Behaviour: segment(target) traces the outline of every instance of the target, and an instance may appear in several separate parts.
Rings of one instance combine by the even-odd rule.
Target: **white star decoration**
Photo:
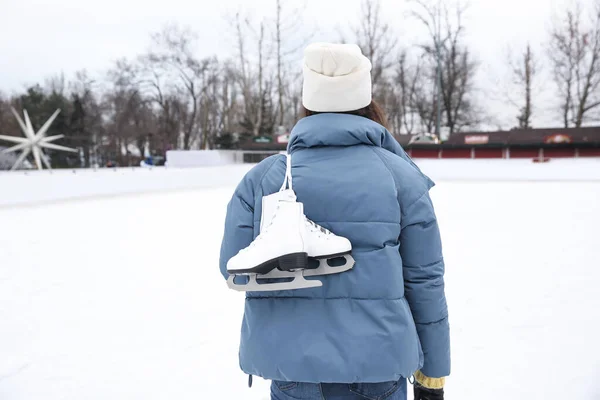
[[[48,159],[42,150],[44,148],[63,151],[76,152],[78,150],[58,145],[49,142],[57,140],[64,137],[64,135],[58,135],[47,137],[45,135],[51,124],[60,112],[60,110],[56,110],[54,113],[46,122],[36,134],[34,131],[26,109],[24,111],[25,123],[20,117],[14,108],[11,108],[25,136],[24,138],[11,136],[0,135],[0,139],[18,144],[2,151],[1,153],[8,153],[20,150],[23,150],[22,154],[17,159],[11,170],[17,169],[31,152],[33,154],[36,165],[39,170],[43,169],[42,163],[49,169],[51,169]]]

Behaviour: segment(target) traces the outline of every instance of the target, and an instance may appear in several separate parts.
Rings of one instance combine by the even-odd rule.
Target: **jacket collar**
[[[350,146],[362,144],[386,148],[391,151],[397,150],[392,142],[398,144],[389,132],[381,125],[369,119],[351,114],[329,113],[318,114],[301,119],[292,130],[288,147],[288,152],[292,153],[297,150],[305,148],[329,146]]]
[[[331,113],[321,113],[301,119],[292,130],[287,149],[288,153],[292,154],[296,151],[316,147],[345,147],[359,145],[365,145],[379,147],[392,152],[403,159],[420,172],[420,171],[397,141],[385,127],[369,119],[351,114]],[[431,188],[434,184],[430,179],[421,173]]]

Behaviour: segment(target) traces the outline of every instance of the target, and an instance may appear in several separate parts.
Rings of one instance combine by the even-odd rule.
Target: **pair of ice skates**
[[[296,201],[296,196],[292,189],[291,170],[291,159],[288,154],[286,176],[280,192],[263,197],[263,205],[260,234],[247,248],[243,249],[227,263],[227,270],[230,275],[228,279],[228,287],[238,291],[262,291],[291,290],[323,286],[321,280],[308,280],[304,277],[329,275],[344,272],[353,268],[355,261],[351,255],[352,247],[348,239],[336,235],[307,218],[304,213],[303,204]],[[329,259],[343,258],[345,262],[342,266],[330,266]],[[238,284],[234,282],[235,277],[240,275],[249,277],[247,284]],[[294,278],[286,282],[264,282],[265,279],[285,279]],[[318,260],[318,266],[311,268],[309,259]]]

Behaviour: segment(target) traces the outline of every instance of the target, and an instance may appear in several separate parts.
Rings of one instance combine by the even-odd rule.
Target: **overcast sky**
[[[198,32],[201,39],[200,56],[217,55],[224,58],[233,52],[232,39],[225,17],[233,14],[238,7],[251,8],[256,16],[272,15],[275,0],[56,0],[0,0],[0,91],[10,93],[21,90],[28,84],[44,81],[45,77],[63,71],[68,77],[75,71],[86,68],[92,76],[99,76],[119,57],[135,57],[148,47],[150,34],[171,21],[189,27]],[[506,87],[506,48],[510,46],[520,52],[527,41],[531,42],[535,51],[542,57],[552,15],[565,7],[570,0],[471,0],[465,23],[468,43],[480,64],[477,85],[479,95],[491,114],[499,115],[498,122],[507,128],[514,124],[516,112],[501,96]],[[339,38],[337,29],[357,21],[361,0],[307,0],[304,15],[304,29],[314,33],[314,40],[334,41]],[[425,33],[406,16],[406,3],[402,0],[382,0],[386,17],[399,36],[401,43],[414,43]],[[552,91],[546,83],[549,78],[545,76],[539,86],[546,91],[538,102],[534,122],[539,126],[553,125],[552,114],[556,115]]]

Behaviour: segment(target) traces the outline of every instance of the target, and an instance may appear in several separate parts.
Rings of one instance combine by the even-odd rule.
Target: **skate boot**
[[[305,217],[305,227],[307,232],[305,236],[305,246],[309,258],[319,261],[318,267],[308,269],[304,272],[304,276],[313,276],[326,275],[344,272],[353,268],[355,261],[351,255],[352,247],[350,242],[347,238],[335,235],[335,234]],[[344,258],[344,264],[337,266],[329,265],[329,261],[337,258]]]
[[[347,271],[353,268],[355,261],[351,255],[352,247],[348,239],[336,235],[307,218],[303,214],[305,231],[303,235],[304,247],[308,257],[308,261],[313,260],[317,260],[317,267],[312,267],[308,263],[306,268],[300,272],[303,277],[308,277],[321,276],[335,274]],[[296,272],[294,276],[289,272],[280,269],[272,269],[269,273],[255,276],[259,283],[263,279],[283,278],[298,277]],[[330,265],[329,261],[340,258],[344,260],[344,264],[337,266]],[[297,278],[299,282],[318,282],[319,284],[314,286],[322,286],[321,281],[304,281],[303,279]],[[274,288],[271,290],[280,290]]]
[[[263,229],[259,235],[247,248],[243,249],[227,263],[227,270],[230,275],[228,279],[228,286],[234,290],[249,291],[261,291],[286,290],[316,287],[323,285],[320,281],[309,281],[303,278],[302,273],[308,266],[308,254],[305,247],[306,221],[303,211],[303,204],[293,201],[280,201],[268,223]],[[257,282],[257,276],[268,278],[295,278],[289,282],[266,283],[262,284]],[[235,275],[244,275],[249,277],[249,282],[244,285],[239,285],[234,282]]]
[[[354,260],[350,255],[352,248],[350,241],[347,239],[336,235],[305,217],[306,233],[306,240],[305,245],[309,259],[313,259],[319,262],[317,270],[309,272],[310,275],[324,275],[346,271],[345,266],[350,265],[349,270],[354,264]],[[286,189],[276,193],[263,197],[262,202],[261,224],[260,227],[262,232],[263,227],[268,225],[272,219],[275,211],[281,201],[295,202],[298,199],[292,189]],[[325,270],[328,265],[328,260],[335,258],[344,258],[346,264]],[[304,276],[310,276],[305,273]]]

